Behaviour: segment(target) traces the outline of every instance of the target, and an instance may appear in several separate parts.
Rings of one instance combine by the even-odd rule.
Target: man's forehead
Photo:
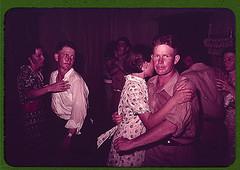
[[[35,53],[42,53],[43,52],[41,48],[36,48],[35,51]]]
[[[75,50],[73,48],[66,46],[65,46],[58,52],[62,53],[67,52],[71,52],[75,53]]]
[[[116,43],[119,45],[127,45],[127,42],[123,41],[121,41],[121,40]]]
[[[174,53],[174,49],[170,46],[166,44],[160,44],[154,47],[154,52],[160,52],[161,53],[162,52],[167,53],[165,52],[170,53]]]

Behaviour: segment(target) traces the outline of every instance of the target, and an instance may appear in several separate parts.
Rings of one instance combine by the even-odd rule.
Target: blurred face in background
[[[234,71],[235,69],[235,53],[231,52],[227,52],[225,53],[224,54],[224,62],[225,70],[228,72]]]
[[[129,45],[124,41],[118,41],[116,47],[116,54],[119,56],[125,55],[129,50]]]
[[[194,63],[193,58],[192,57],[188,55],[187,57],[186,55],[183,59],[184,67],[187,68],[191,67]]]

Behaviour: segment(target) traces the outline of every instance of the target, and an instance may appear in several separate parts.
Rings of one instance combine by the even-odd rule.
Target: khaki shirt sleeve
[[[169,114],[166,115],[166,120],[167,120],[176,126],[177,128],[173,136],[176,137],[182,134],[183,132],[189,124],[190,123],[192,122],[193,116],[193,110],[196,110],[194,109],[193,108],[193,103],[192,101],[190,102],[180,104],[176,104],[176,105]],[[189,80],[186,85],[185,88],[188,88],[194,90],[195,93],[196,91],[196,89],[193,83]],[[184,77],[180,77],[178,81],[175,86],[174,91],[178,83],[184,79],[186,78]]]

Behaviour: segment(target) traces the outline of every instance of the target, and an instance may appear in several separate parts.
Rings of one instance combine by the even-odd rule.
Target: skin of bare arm
[[[117,139],[114,141],[114,145],[115,149],[119,152],[124,151],[131,150],[138,147],[155,142],[165,138],[169,136],[175,132],[176,130],[176,126],[170,122],[166,120],[151,129],[146,133],[145,133],[142,135],[138,136],[138,137],[131,140],[121,137]]]
[[[26,91],[27,96],[31,98],[33,98],[41,96],[46,94],[50,92],[61,92],[65,91],[70,88],[70,83],[69,85],[67,81],[59,81],[61,82],[57,82],[53,84],[47,85],[42,88],[37,89],[33,89]]]

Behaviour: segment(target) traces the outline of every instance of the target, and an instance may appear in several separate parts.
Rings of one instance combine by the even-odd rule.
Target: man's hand
[[[114,112],[112,115],[112,119],[114,123],[118,125],[119,124],[122,122],[123,118],[123,116],[118,114],[118,112]]]
[[[127,151],[133,149],[134,149],[134,147],[131,140],[130,140],[126,138],[120,137],[121,138],[117,138],[114,142],[114,147],[117,152]]]

